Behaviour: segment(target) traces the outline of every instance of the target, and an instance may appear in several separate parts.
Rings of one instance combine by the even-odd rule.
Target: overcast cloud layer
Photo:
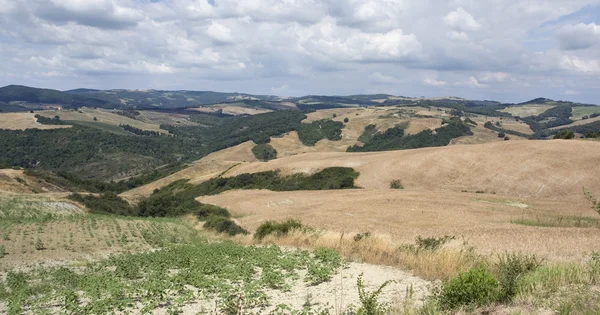
[[[82,87],[105,89],[115,88],[211,90],[283,95],[385,93],[409,96],[455,96],[516,102],[540,96],[600,104],[600,0],[449,0],[196,0],[0,0],[0,85],[17,84],[63,89]]]

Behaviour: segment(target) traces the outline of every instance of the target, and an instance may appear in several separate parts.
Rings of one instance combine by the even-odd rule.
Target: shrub
[[[348,118],[344,118],[343,122],[344,120],[344,123],[348,123],[349,121],[349,119]]]
[[[461,273],[456,277],[444,284],[440,293],[440,302],[443,308],[454,309],[461,306],[468,305],[484,306],[496,300],[498,293],[498,282],[492,273],[491,273],[482,265],[465,272]]]
[[[199,209],[195,214],[197,218],[201,221],[205,221],[207,219],[211,216],[215,216],[230,217],[229,211],[225,209],[218,206],[207,204],[200,204]]]
[[[257,229],[254,235],[255,239],[261,240],[269,235],[274,234],[278,237],[280,237],[288,234],[290,231],[304,229],[304,228],[300,221],[291,219],[280,223],[272,221],[267,221],[261,224]]]
[[[586,199],[592,203],[592,209],[598,213],[600,214],[600,200],[596,199],[593,195],[590,190],[585,187],[583,187],[583,191],[586,198]]]
[[[499,132],[498,134],[498,138],[504,138],[506,136],[504,132]]]
[[[504,139],[504,141],[507,141],[511,139],[507,136],[505,136]]]
[[[499,299],[503,301],[508,301],[516,295],[518,286],[518,281],[522,275],[535,270],[543,264],[543,260],[534,255],[521,255],[512,253],[512,254],[507,253],[503,255],[499,255],[499,260],[496,265],[498,269],[498,278],[500,286]]]
[[[248,232],[230,219],[226,217],[220,216],[212,215],[207,218],[203,227],[206,229],[214,230],[219,233],[226,233],[231,236],[234,236],[238,234],[248,234]]]
[[[5,251],[5,247],[2,245],[0,245],[0,258],[3,258],[4,257],[6,253]]]
[[[553,137],[553,139],[573,139],[575,136],[573,131],[566,129],[567,130],[562,130]]]
[[[404,189],[404,188],[400,179],[395,179],[390,182],[390,189]]]

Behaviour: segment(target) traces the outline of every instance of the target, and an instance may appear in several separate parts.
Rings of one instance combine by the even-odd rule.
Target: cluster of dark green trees
[[[298,134],[299,138],[304,145],[310,146],[314,146],[319,140],[326,139],[333,141],[340,140],[341,138],[342,129],[345,125],[341,122],[339,122],[328,119],[323,120],[315,121],[309,124],[302,124],[297,127]]]
[[[485,128],[495,131],[503,135],[500,137],[504,137],[506,133],[507,134],[515,135],[521,137],[525,138],[529,138],[531,136],[526,134],[508,129],[505,129],[496,125],[489,121],[487,121],[484,125]]]
[[[442,146],[448,145],[452,139],[459,137],[473,134],[468,126],[462,122],[460,118],[455,118],[449,119],[445,125],[434,130],[425,130],[419,133],[412,135],[405,135],[403,129],[399,126],[389,129],[382,133],[376,133],[362,146],[356,145],[348,148],[347,152],[362,152],[377,151],[398,150]]]
[[[277,152],[270,144],[266,143],[262,144],[259,144],[255,145],[252,149],[252,151],[256,158],[262,161],[266,161],[274,159],[277,157]]]
[[[161,134],[160,132],[148,130],[141,129],[127,124],[120,124],[120,127],[124,129],[124,130],[140,136],[160,136]]]

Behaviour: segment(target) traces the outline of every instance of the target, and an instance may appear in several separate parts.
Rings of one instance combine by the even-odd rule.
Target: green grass
[[[8,314],[19,314],[25,309],[32,313],[57,312],[77,313],[152,312],[160,308],[173,315],[190,302],[198,302],[214,310],[215,304],[220,313],[229,314],[232,309],[252,309],[259,313],[270,305],[276,305],[277,301],[270,300],[266,292],[270,290],[284,291],[289,289],[291,284],[300,279],[308,286],[324,281],[328,281],[341,265],[339,254],[330,249],[319,249],[313,254],[306,251],[285,251],[277,247],[246,247],[229,242],[212,243],[202,239],[197,239],[190,244],[168,247],[162,250],[152,252],[114,256],[104,260],[78,267],[40,268],[27,273],[9,272],[5,281],[0,282],[0,299],[8,303]]]
[[[566,227],[589,228],[596,228],[600,227],[600,220],[596,218],[586,217],[572,216],[562,217],[564,216],[555,217],[543,216],[545,217],[527,218],[522,218],[511,220],[511,223],[521,225],[539,227]]]
[[[69,202],[52,200],[47,198],[32,196],[8,195],[0,195],[0,221],[8,222],[37,221],[47,221],[59,217],[71,215],[82,212],[78,207]]]
[[[572,112],[572,118],[573,120],[577,120],[581,119],[583,116],[588,116],[595,113],[600,113],[600,106],[585,106],[581,107],[573,107]]]

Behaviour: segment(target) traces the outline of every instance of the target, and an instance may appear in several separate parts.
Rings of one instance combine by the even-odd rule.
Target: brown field
[[[557,107],[555,105],[537,104],[527,104],[529,105],[515,106],[509,107],[499,111],[509,113],[515,116],[525,117],[528,116],[536,116],[542,113],[551,108]]]
[[[245,228],[253,229],[266,220],[296,218],[311,226],[326,230],[351,233],[368,231],[389,237],[392,242],[399,244],[413,241],[417,235],[430,236],[457,235],[484,253],[498,253],[507,250],[540,254],[556,261],[577,260],[600,248],[600,215],[591,210],[589,202],[584,198],[581,187],[585,186],[600,194],[600,182],[597,178],[600,168],[596,158],[600,155],[600,143],[573,140],[569,141],[506,141],[477,145],[461,145],[413,150],[369,153],[308,153],[270,161],[266,163],[249,163],[233,168],[226,176],[276,169],[280,169],[285,173],[311,173],[326,167],[339,166],[352,167],[361,173],[356,184],[365,189],[334,191],[272,192],[268,191],[231,191],[217,196],[199,197],[199,201],[222,206],[228,209]],[[389,182],[394,179],[401,179],[406,190],[389,190]]]
[[[40,129],[44,130],[48,129],[67,128],[72,126],[60,125],[44,125],[37,122],[34,116],[38,113],[26,113],[0,113],[0,129],[24,130],[27,129]]]
[[[93,118],[96,117],[97,121],[98,122],[118,126],[121,124],[127,124],[140,129],[159,132],[162,133],[168,133],[168,131],[161,129],[159,125],[132,119],[106,110],[86,108],[82,108],[78,111],[72,110],[63,110],[59,111],[49,110],[36,112],[43,116],[52,118],[55,116],[60,116],[61,120],[72,120],[90,122],[94,122]]]
[[[4,169],[0,169],[0,192],[17,193],[17,194],[26,193],[39,193],[62,192],[62,189],[54,185],[48,183],[42,180],[38,180],[37,178],[25,175],[22,170]]]
[[[149,196],[154,190],[165,186],[177,180],[184,179],[190,179],[190,183],[200,183],[209,179],[220,175],[232,167],[242,163],[258,161],[251,151],[255,144],[251,141],[236,146],[212,153],[199,160],[192,163],[192,165],[178,172],[153,182],[122,193],[120,196],[130,202],[134,203],[145,197]]]
[[[473,246],[482,254],[501,253],[505,251],[518,251],[537,254],[556,261],[573,261],[580,260],[592,251],[600,250],[600,215],[592,211],[582,194],[566,201],[520,198],[499,195],[438,191],[371,189],[355,190],[280,192],[264,191],[231,191],[215,196],[199,197],[199,201],[224,207],[246,228],[253,230],[266,220],[284,220],[292,218],[301,220],[303,224],[323,230],[344,232],[350,235],[367,231],[381,235],[396,245],[412,243],[419,234],[423,237],[453,235]],[[560,227],[529,226],[513,223],[520,219],[533,220],[552,220],[557,223],[559,218],[590,218],[591,226],[576,227],[577,221],[573,219],[572,226]]]

